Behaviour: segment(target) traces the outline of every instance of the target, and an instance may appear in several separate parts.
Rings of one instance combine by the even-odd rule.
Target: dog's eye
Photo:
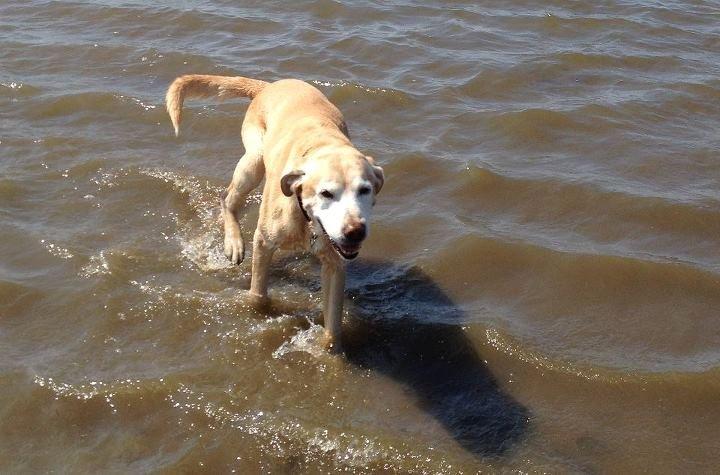
[[[335,196],[330,191],[326,190],[322,190],[320,193],[321,196],[328,199],[331,199]]]
[[[371,190],[369,187],[365,186],[358,188],[358,194],[360,195],[364,195],[369,194]]]

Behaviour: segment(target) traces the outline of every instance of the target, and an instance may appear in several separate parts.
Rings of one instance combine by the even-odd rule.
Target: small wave
[[[312,80],[311,83],[321,87],[330,88],[329,97],[334,103],[341,104],[350,101],[356,101],[370,97],[375,96],[382,101],[385,106],[408,106],[413,100],[409,94],[395,89],[380,87],[372,87],[357,83],[345,81],[332,81]]]
[[[246,9],[232,5],[225,5],[221,10],[209,4],[196,5],[192,8],[185,8],[181,5],[169,5],[148,3],[142,4],[110,5],[67,2],[55,5],[49,12],[42,9],[35,13],[35,17],[49,19],[49,14],[55,20],[78,29],[90,28],[107,34],[121,34],[136,38],[147,36],[152,39],[159,35],[176,37],[181,32],[233,31],[248,34],[252,32],[259,33],[280,31],[281,24],[261,15],[251,17]],[[118,31],[118,25],[124,25],[122,32]]]
[[[211,185],[208,182],[202,183],[194,177],[182,175],[176,172],[168,170],[155,168],[142,168],[138,170],[140,174],[161,180],[172,185],[178,192],[188,195],[188,203],[192,208],[196,210],[204,225],[209,225],[213,218],[215,209],[218,205],[218,198],[223,188]]]
[[[7,206],[15,206],[19,205],[26,194],[24,187],[15,180],[7,178],[0,178],[0,200]]]
[[[554,360],[537,352],[528,350],[522,347],[495,329],[490,328],[485,331],[487,343],[495,350],[504,354],[509,357],[531,365],[538,370],[543,370],[552,371],[574,376],[588,380],[614,384],[627,382],[628,376],[619,373],[587,366],[582,366],[571,362]]]
[[[31,97],[37,95],[42,91],[38,88],[22,82],[11,81],[9,82],[0,82],[0,97],[8,97],[12,98],[27,97]]]
[[[176,172],[167,170],[150,168],[143,168],[139,171],[143,175],[158,179],[171,185],[177,191],[187,196],[187,203],[194,211],[198,221],[183,221],[176,219],[177,231],[174,237],[180,245],[182,256],[205,272],[209,272],[235,268],[224,255],[222,248],[223,240],[223,232],[220,219],[219,197],[224,187],[213,185],[206,181],[202,182],[195,177],[182,175]],[[259,204],[261,195],[259,191],[249,194],[245,205],[254,205]]]
[[[517,111],[503,113],[493,116],[489,120],[490,126],[503,133],[522,143],[548,142],[563,136],[580,132],[585,133],[591,133],[604,127],[595,120],[590,121],[569,112],[535,108],[530,108]]]
[[[186,51],[177,51],[153,48],[149,48],[135,54],[134,61],[127,65],[127,72],[139,75],[146,75],[150,73],[157,75],[159,81],[165,81],[164,86],[168,86],[175,77],[183,73],[205,72],[220,75],[236,75],[235,71],[217,64],[211,56],[196,54]]]
[[[229,427],[257,439],[264,449],[264,456],[278,456],[285,459],[289,456],[294,456],[311,464],[333,465],[342,471],[365,470],[374,466],[380,471],[403,471],[411,467],[411,472],[424,473],[453,473],[452,465],[435,453],[432,461],[426,453],[410,450],[402,440],[394,441],[327,427],[313,427],[303,420],[287,414],[278,414],[260,409],[239,410],[215,401],[209,401],[205,395],[181,384],[179,388],[168,396],[167,401],[172,407],[185,413],[202,414],[210,420],[213,426]]]
[[[619,55],[597,54],[573,52],[563,52],[551,56],[550,59],[557,62],[562,68],[579,69],[605,69],[609,68],[624,69],[648,71],[656,69],[667,70],[677,67],[679,59],[673,56],[661,55]]]
[[[467,97],[475,99],[484,99],[501,98],[510,94],[523,87],[530,85],[533,80],[533,76],[528,74],[527,71],[505,70],[488,68],[481,71],[457,87],[441,92],[442,95],[452,92]]]
[[[360,84],[356,83],[352,83],[345,81],[334,82],[328,81],[312,80],[311,82],[316,85],[320,86],[336,88],[353,87],[364,91],[373,94],[384,93],[393,92],[385,88],[374,87],[370,87]]]
[[[158,179],[170,184],[178,191],[188,196],[188,203],[194,210],[200,221],[200,230],[191,223],[182,223],[176,220],[178,230],[175,237],[180,244],[182,256],[206,272],[232,268],[233,267],[221,250],[222,240],[222,234],[218,217],[218,197],[222,188],[213,186],[208,183],[203,184],[193,177],[184,176],[172,171],[156,169],[141,169],[140,173],[147,176]]]
[[[718,275],[686,264],[669,262],[659,262],[629,257],[590,253],[557,251],[524,242],[510,242],[506,240],[490,238],[479,233],[475,233],[453,239],[445,245],[443,251],[433,259],[442,257],[443,267],[454,265],[449,262],[462,263],[454,269],[467,268],[475,260],[478,267],[500,265],[498,269],[509,274],[526,269],[539,272],[542,268],[570,283],[576,278],[588,283],[595,280],[608,279],[604,285],[590,288],[610,292],[623,290],[621,283],[636,286],[642,281],[645,291],[651,290],[646,286],[661,287],[683,287],[690,295],[696,292],[712,298],[720,298],[720,291]],[[666,297],[670,296],[662,292]]]
[[[143,167],[145,168],[115,169],[98,169],[90,181],[97,186],[97,192],[113,189],[128,182],[136,182],[138,175],[163,182],[169,186],[169,193],[177,193],[187,205],[190,212],[169,210],[163,213],[148,210],[144,211],[144,216],[160,216],[171,220],[175,229],[168,233],[163,233],[166,239],[179,243],[181,256],[204,272],[210,272],[234,268],[225,257],[222,250],[222,228],[220,218],[219,196],[223,188],[189,175],[184,175],[175,171],[165,169]],[[257,204],[261,195],[254,193],[247,198],[247,204]],[[98,270],[96,265],[101,263],[93,261],[89,265]]]
[[[103,399],[113,414],[117,414],[117,407],[115,399],[118,395],[123,394],[138,393],[142,394],[147,393],[149,387],[166,385],[163,377],[158,380],[150,382],[137,379],[131,379],[117,380],[109,382],[91,380],[86,383],[77,384],[73,384],[57,381],[52,377],[43,377],[36,374],[33,379],[34,384],[52,391],[56,398],[72,398],[83,401],[87,401],[98,398]]]
[[[714,206],[703,206],[698,203],[682,201],[683,197],[667,193],[663,196],[652,196],[649,189],[646,195],[636,187],[630,192],[626,186],[609,189],[578,181],[573,182],[555,177],[518,177],[508,176],[483,168],[470,166],[464,171],[456,174],[454,180],[457,184],[451,194],[463,216],[492,216],[502,220],[518,230],[512,233],[525,232],[531,239],[534,232],[538,238],[549,233],[557,240],[564,236],[565,246],[578,246],[579,251],[590,249],[619,254],[626,253],[638,258],[649,259],[667,263],[680,261],[711,271],[719,270],[712,247],[720,235],[720,216]],[[640,247],[627,237],[657,236],[662,233],[661,239],[654,238],[654,247]],[[699,243],[691,248],[676,243],[686,243],[689,239]]]
[[[574,88],[567,85],[577,85],[578,81],[586,80],[612,88],[612,93],[602,93],[598,96],[597,101],[608,100],[617,101],[618,97],[636,97],[641,92],[629,90],[616,91],[617,81],[630,80],[624,76],[632,76],[638,71],[662,70],[673,71],[677,68],[679,59],[671,56],[645,56],[594,54],[569,51],[540,57],[528,62],[521,62],[508,67],[499,66],[486,68],[447,91],[467,98],[483,100],[517,99],[517,95],[522,95],[524,103],[546,102],[547,96],[538,91],[553,89],[556,84],[559,97],[556,103],[569,94],[574,95]],[[602,71],[602,77],[596,77],[596,71]]]
[[[44,289],[37,289],[28,285],[15,282],[8,280],[0,280],[0,307],[2,310],[2,317],[9,318],[22,312],[25,312],[30,305],[41,300],[45,295]],[[4,279],[10,278],[5,274]]]
[[[633,219],[670,232],[691,231],[695,233],[699,232],[707,237],[718,236],[720,216],[714,203],[696,203],[687,199],[686,195],[676,195],[666,192],[662,195],[654,194],[638,186],[632,187],[619,183],[610,188],[580,181],[567,181],[564,177],[546,176],[509,176],[485,168],[468,165],[463,172],[457,173],[453,178],[457,183],[453,196],[474,206],[479,202],[514,208],[520,206],[535,207],[538,202],[548,214],[555,213],[561,216],[576,213],[573,218],[584,212],[590,217],[599,214],[593,208],[604,208],[602,215],[623,215],[623,219],[618,218],[614,222],[621,222]]]
[[[720,280],[716,274],[678,263],[662,263],[639,259],[601,254],[560,252],[522,242],[511,242],[506,239],[485,237],[477,233],[447,241],[440,252],[421,261],[444,286],[454,289],[453,296],[479,309],[491,308],[500,310],[484,317],[506,322],[525,338],[582,361],[593,361],[609,367],[627,367],[644,371],[661,371],[668,368],[701,370],[717,364],[718,333],[711,331],[717,313],[711,309],[720,307]]]
[[[710,392],[720,389],[720,381],[717,377],[720,373],[720,365],[713,365],[695,370],[688,369],[678,370],[671,367],[661,368],[654,370],[625,370],[604,366],[583,364],[549,356],[536,349],[531,349],[521,344],[513,338],[493,328],[486,328],[485,333],[485,343],[493,349],[509,358],[531,366],[541,372],[552,372],[604,384],[665,385],[688,385],[699,384],[706,390]]]
[[[119,93],[101,92],[82,92],[84,93],[68,94],[58,97],[41,98],[33,101],[33,105],[27,108],[26,114],[33,120],[51,119],[61,117],[73,117],[73,124],[78,125],[97,122],[100,116],[105,120],[113,120],[119,117],[133,117],[133,120],[143,120],[149,124],[155,124],[164,118],[164,110],[140,98],[124,95]],[[138,115],[138,111],[149,113],[145,120],[143,115]]]

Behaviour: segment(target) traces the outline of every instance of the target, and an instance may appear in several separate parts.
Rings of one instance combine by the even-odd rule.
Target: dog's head
[[[287,197],[298,196],[306,214],[323,232],[335,250],[343,259],[350,260],[356,258],[363,241],[369,233],[369,220],[376,196],[384,184],[384,176],[382,168],[376,165],[371,157],[365,156],[356,152],[348,154],[326,154],[314,157],[306,162],[302,169],[292,170],[281,178],[281,190]]]

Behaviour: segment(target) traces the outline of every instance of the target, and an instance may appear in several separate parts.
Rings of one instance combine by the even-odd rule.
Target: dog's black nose
[[[365,238],[366,234],[366,225],[363,223],[356,223],[351,225],[346,225],[343,230],[343,234],[346,240],[353,242],[360,242]]]

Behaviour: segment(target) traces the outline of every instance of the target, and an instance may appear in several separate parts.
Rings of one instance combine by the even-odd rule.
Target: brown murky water
[[[323,473],[333,472],[464,473],[488,471],[624,473],[717,472],[720,462],[720,7],[716,1],[636,2],[443,2],[435,6],[409,1],[373,3],[184,1],[161,7],[154,2],[104,0],[69,2],[26,1],[0,4],[0,472],[222,472]],[[276,311],[259,315],[247,306],[249,263],[231,268],[222,256],[217,199],[242,151],[238,128],[247,102],[189,103],[182,137],[174,138],[161,101],[172,78],[189,72],[244,75],[269,80],[295,76],[316,83],[345,113],[357,147],[378,158],[389,178],[379,200],[373,232],[358,262],[351,266],[346,305],[346,356],[330,357],[318,345],[318,269],[311,257],[284,254],[274,264],[272,293]],[[256,218],[259,196],[251,197],[243,227],[249,240]]]

